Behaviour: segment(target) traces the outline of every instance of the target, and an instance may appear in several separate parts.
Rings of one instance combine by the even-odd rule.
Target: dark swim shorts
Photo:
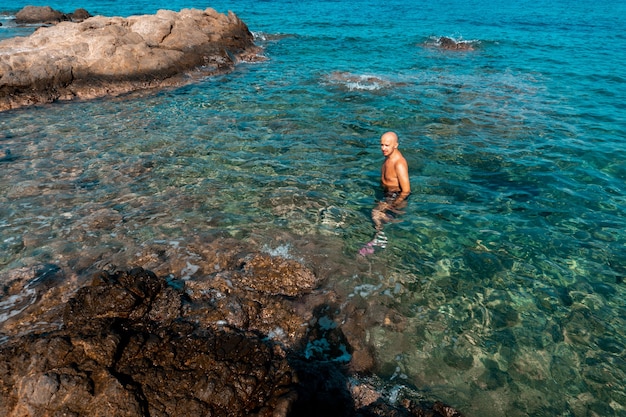
[[[384,199],[384,201],[390,203],[395,202],[395,201],[398,197],[400,194],[400,192],[395,191],[393,192],[385,192]]]
[[[387,203],[392,204],[397,200],[401,193],[400,191],[394,191],[390,192],[385,192],[383,201]],[[410,195],[403,200],[407,201]]]

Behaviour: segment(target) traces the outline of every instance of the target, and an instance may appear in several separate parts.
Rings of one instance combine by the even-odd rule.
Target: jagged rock
[[[288,409],[286,402],[294,400],[288,394],[293,382],[293,373],[282,350],[257,335],[240,330],[215,330],[202,328],[182,318],[182,294],[148,271],[136,269],[115,274],[99,273],[91,286],[81,288],[66,306],[63,329],[49,333],[25,337],[0,348],[1,363],[0,368],[0,414],[4,416],[70,415],[93,416],[126,415],[132,416],[271,415],[275,410]]]
[[[440,37],[438,40],[439,47],[445,50],[468,51],[473,51],[474,47],[473,43],[468,41],[457,41],[451,38],[447,37]]]
[[[132,16],[127,18],[95,16],[78,23],[65,21],[50,27],[41,27],[28,37],[18,37],[0,41],[0,111],[57,100],[86,99],[120,94],[141,89],[179,85],[190,82],[193,78],[184,76],[194,71],[207,75],[230,71],[239,60],[255,60],[259,50],[254,44],[252,35],[247,26],[233,13],[221,14],[212,9],[201,10],[186,9],[179,12],[161,10],[154,15]],[[75,15],[84,16],[84,12],[76,10]]]
[[[386,389],[384,384],[354,380],[348,376],[345,356],[351,349],[346,338],[331,316],[336,309],[323,303],[310,311],[311,330],[302,335],[302,343],[281,343],[249,323],[256,322],[249,316],[239,327],[201,320],[193,304],[205,302],[208,310],[222,308],[211,303],[211,299],[231,299],[230,303],[257,304],[271,316],[264,319],[274,326],[290,327],[281,320],[290,315],[298,318],[288,302],[310,291],[312,283],[305,280],[297,291],[295,282],[290,295],[261,293],[248,287],[254,269],[272,279],[266,268],[273,264],[283,274],[309,275],[305,268],[289,261],[258,256],[243,256],[249,269],[237,264],[242,258],[235,256],[231,259],[233,269],[206,279],[203,286],[189,287],[174,281],[169,281],[141,268],[111,273],[102,271],[95,275],[90,285],[80,288],[64,306],[62,327],[43,332],[29,332],[0,343],[0,415],[11,417],[54,415],[89,416],[212,416],[303,417],[323,415],[327,417],[360,416],[410,416],[453,417],[461,416],[455,410],[440,403],[424,405],[409,396],[399,395],[397,386],[393,386],[394,397],[402,400],[392,404],[377,388]],[[24,269],[13,274],[15,283],[36,277],[36,282],[50,287],[58,280],[59,272],[52,264],[30,270]],[[309,349],[323,339],[322,348]]]
[[[253,255],[242,261],[242,272],[240,278],[244,284],[259,292],[276,295],[277,294],[289,296],[294,296],[309,292],[320,284],[314,274],[299,263],[295,261],[276,257],[257,255]]]

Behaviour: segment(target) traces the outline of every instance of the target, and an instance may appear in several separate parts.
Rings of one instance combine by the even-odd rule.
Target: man
[[[408,170],[408,165],[406,160],[398,149],[398,136],[393,132],[387,132],[381,136],[381,150],[385,158],[381,171],[381,182],[385,192],[386,198],[393,196],[394,204],[398,204],[405,200],[409,195],[411,191]]]
[[[406,205],[406,200],[411,193],[408,169],[408,165],[406,160],[398,149],[399,144],[397,134],[393,132],[386,132],[381,137],[380,142],[381,150],[385,159],[381,169],[381,182],[384,192],[384,199],[378,203],[376,207],[372,210],[372,218],[377,232],[375,238],[361,249],[359,253],[363,255],[374,253],[374,246],[386,247],[387,239],[382,229],[384,223],[389,221],[393,218],[391,213],[398,213],[400,209]]]

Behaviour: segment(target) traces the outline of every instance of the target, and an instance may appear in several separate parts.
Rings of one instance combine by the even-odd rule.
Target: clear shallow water
[[[16,158],[0,163],[0,274],[38,263],[54,262],[81,279],[91,265],[129,258],[154,241],[182,245],[193,235],[232,236],[296,256],[300,246],[326,255],[330,284],[349,299],[374,311],[377,305],[392,306],[399,314],[400,327],[373,321],[367,338],[377,349],[382,376],[412,384],[472,416],[626,415],[625,300],[624,161],[626,130],[623,99],[626,95],[623,2],[556,2],[497,4],[482,1],[435,4],[395,0],[384,5],[373,2],[212,2],[217,11],[233,10],[249,25],[270,58],[266,63],[239,66],[235,72],[180,89],[110,100],[52,105],[0,114],[0,157],[7,148]],[[386,250],[366,259],[355,254],[374,235],[369,215],[378,192],[379,135],[388,129],[397,131],[410,166],[413,193],[405,215],[385,229],[390,242]],[[66,12],[82,6],[94,14],[119,15],[154,12],[157,8],[207,7],[193,2],[131,2],[44,3]],[[475,52],[443,52],[432,45],[438,35],[473,41]],[[3,22],[0,37],[22,32]],[[3,9],[16,11],[23,5],[10,1]],[[3,300],[0,308],[10,311],[10,300]]]

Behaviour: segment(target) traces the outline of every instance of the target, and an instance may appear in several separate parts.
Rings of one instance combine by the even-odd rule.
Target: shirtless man
[[[384,223],[392,219],[391,213],[398,213],[406,204],[406,200],[411,193],[408,169],[408,165],[406,160],[398,149],[398,138],[396,133],[392,132],[386,132],[381,137],[380,142],[381,150],[385,159],[381,169],[381,184],[383,187],[385,195],[383,200],[378,202],[377,206],[372,211],[372,218],[377,232],[375,238],[361,249],[360,254],[365,255],[373,253],[373,246],[386,247],[387,239],[382,229]]]
[[[385,193],[385,198],[372,210],[372,217],[377,231],[381,231],[383,222],[389,219],[388,211],[396,212],[406,204],[405,201],[408,197],[411,191],[408,170],[408,165],[406,160],[398,149],[398,138],[396,133],[392,132],[386,132],[381,137],[380,142],[381,150],[385,158],[384,162],[381,169],[381,183]]]

